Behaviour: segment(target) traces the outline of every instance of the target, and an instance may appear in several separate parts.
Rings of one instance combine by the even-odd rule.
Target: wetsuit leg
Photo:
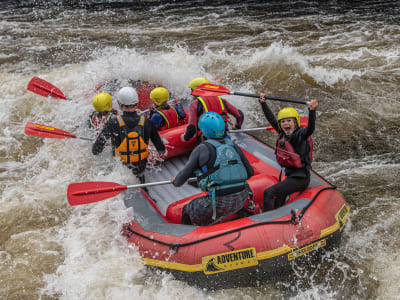
[[[271,209],[277,208],[284,205],[284,202],[287,196],[293,193],[298,191],[303,190],[309,185],[310,181],[310,177],[302,178],[289,177],[284,180],[272,186],[264,191],[264,211],[273,210]]]
[[[186,204],[183,208],[182,213],[181,224],[189,225],[193,224],[192,223],[188,214],[186,211]]]

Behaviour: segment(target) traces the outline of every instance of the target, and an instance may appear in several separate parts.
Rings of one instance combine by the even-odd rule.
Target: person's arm
[[[186,115],[181,104],[179,103],[180,104],[176,104],[174,107],[176,110],[178,114],[178,118],[181,120],[185,119]]]
[[[160,114],[158,113],[153,113],[150,119],[150,121],[154,124],[157,129],[159,128],[162,121],[162,118]]]
[[[266,118],[271,125],[278,133],[281,131],[278,125],[278,123],[274,115],[266,103],[266,99],[263,97],[267,94],[261,93],[259,103],[260,101],[263,111],[263,112]]]
[[[318,105],[318,102],[315,100],[311,100],[309,103],[309,111],[308,124],[304,131],[304,138],[311,136],[315,129],[316,113],[316,109]]]
[[[187,141],[191,139],[196,134],[197,130],[197,109],[198,101],[196,100],[194,101],[192,101],[189,107],[189,118],[188,122],[189,124],[183,137],[184,141]]]
[[[200,154],[205,151],[209,152],[208,151],[208,149],[204,144],[200,144],[192,151],[189,157],[189,159],[186,163],[183,169],[179,171],[177,175],[174,178],[173,182],[172,182],[174,186],[180,186],[184,184],[187,180],[193,174],[195,170],[199,168],[199,162]]]
[[[147,120],[146,119],[146,123],[150,130],[150,140],[152,141],[158,152],[162,154],[165,153],[165,146],[159,134],[157,129],[153,123],[151,121]]]
[[[235,144],[234,143],[234,147],[235,149],[238,153],[246,169],[248,176],[248,178],[252,177],[254,174],[254,170],[250,163],[249,162],[247,158],[244,154],[240,148],[240,147]]]
[[[222,100],[228,113],[234,116],[236,120],[236,124],[234,126],[235,129],[240,129],[243,122],[244,117],[243,113],[233,105],[228,102],[227,100],[223,99]]]
[[[96,139],[92,147],[92,153],[95,155],[100,154],[103,150],[107,140],[111,138],[113,132],[113,126],[115,122],[115,118],[110,118],[105,124],[102,130]]]

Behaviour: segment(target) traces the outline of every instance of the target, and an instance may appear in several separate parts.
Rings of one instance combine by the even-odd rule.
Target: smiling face
[[[281,119],[279,124],[282,130],[287,136],[291,135],[294,131],[296,127],[296,119],[294,118],[283,118],[285,119]]]

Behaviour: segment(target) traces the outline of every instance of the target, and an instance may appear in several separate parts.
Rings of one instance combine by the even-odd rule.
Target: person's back
[[[190,155],[189,160],[185,166],[172,181],[175,186],[181,186],[195,171],[200,187],[209,194],[195,199],[183,207],[182,224],[208,225],[213,224],[242,209],[249,195],[249,189],[247,185],[246,180],[254,174],[254,171],[244,154],[229,138],[224,138],[225,132],[225,123],[219,114],[210,112],[203,115],[200,120],[199,125],[207,139],[205,142],[197,146]]]
[[[189,125],[182,139],[182,140],[187,141],[196,135],[200,137],[201,133],[198,129],[198,122],[202,114],[209,112],[215,112],[221,115],[221,116],[225,122],[226,130],[228,127],[228,113],[234,116],[236,120],[236,124],[232,127],[235,129],[240,129],[243,122],[244,117],[242,112],[235,107],[226,100],[218,96],[207,96],[199,97],[193,96],[193,100],[189,106],[189,119],[188,121]],[[194,79],[190,81],[188,86],[192,92],[199,86],[205,83],[209,83],[208,79],[204,77],[200,77]]]
[[[111,139],[114,154],[120,157],[124,164],[131,169],[141,182],[144,182],[144,175],[142,174],[147,164],[148,148],[149,139],[151,139],[157,150],[161,153],[165,153],[165,147],[153,123],[148,120],[143,116],[139,116],[136,112],[136,106],[138,99],[136,91],[130,87],[126,87],[121,89],[118,95],[118,101],[124,114],[112,118],[107,122],[92,147],[92,153],[96,155],[102,152],[107,140]]]
[[[159,87],[152,90],[150,94],[150,97],[155,105],[155,107],[150,110],[150,119],[156,127],[160,131],[178,126],[182,124],[184,119],[185,119],[186,115],[181,104],[177,101],[175,105],[169,105],[167,101],[169,100],[169,93],[167,89],[162,87]]]
[[[112,108],[112,97],[108,93],[102,92],[93,97],[92,104],[95,110],[90,115],[88,121],[88,126],[90,129],[94,129],[97,133],[101,130],[105,123],[110,119],[112,115],[116,115],[117,111]]]

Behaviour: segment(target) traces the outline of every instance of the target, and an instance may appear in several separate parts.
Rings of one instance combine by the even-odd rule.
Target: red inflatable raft
[[[233,215],[226,218],[223,222],[210,226],[180,225],[182,209],[184,205],[203,192],[189,183],[178,188],[171,185],[156,186],[148,188],[148,192],[135,190],[126,193],[124,200],[126,206],[133,208],[134,219],[123,227],[123,233],[129,242],[136,245],[146,265],[173,273],[176,278],[201,286],[214,287],[226,287],[234,285],[250,285],[252,280],[259,280],[290,272],[293,263],[301,263],[339,245],[342,233],[350,208],[336,188],[313,171],[310,185],[306,190],[291,195],[284,206],[272,211],[245,216]],[[262,209],[263,203],[263,191],[279,181],[280,167],[276,162],[273,149],[250,135],[243,133],[230,134],[232,139],[241,147],[255,170],[255,175],[248,180],[256,204]],[[185,131],[187,124],[179,127],[166,130],[160,133],[168,145],[168,157],[163,163],[162,170],[156,172],[146,171],[146,182],[170,180],[183,167],[188,158],[188,154],[198,142],[194,139],[187,143],[181,142],[180,136]]]

